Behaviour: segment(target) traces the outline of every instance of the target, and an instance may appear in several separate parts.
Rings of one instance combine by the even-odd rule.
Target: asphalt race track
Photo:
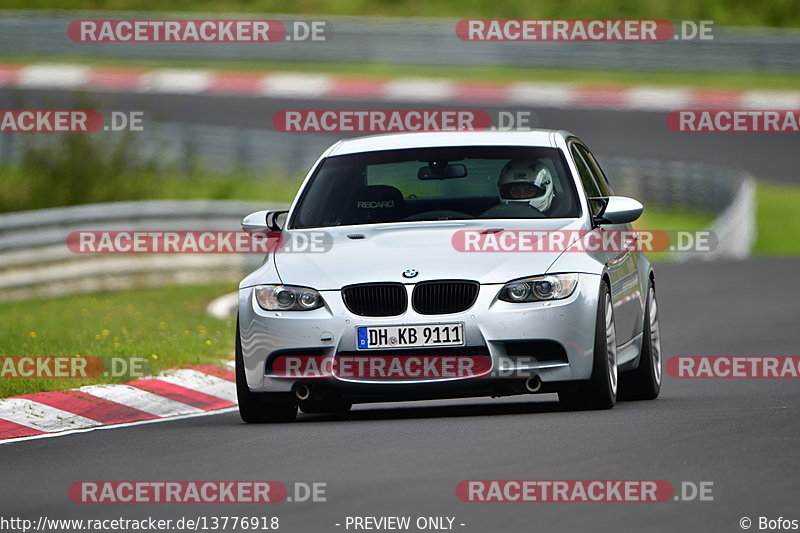
[[[800,429],[800,391],[794,379],[710,380],[679,380],[666,377],[661,398],[651,402],[618,404],[614,410],[599,412],[562,412],[552,395],[495,400],[487,399],[359,406],[347,416],[301,415],[295,424],[243,425],[235,412],[182,420],[0,445],[2,514],[25,517],[170,518],[222,515],[274,515],[280,517],[281,531],[300,532],[344,531],[345,516],[366,515],[455,516],[455,530],[469,532],[524,531],[740,532],[739,519],[750,516],[757,530],[758,516],[797,518]],[[658,265],[657,274],[665,355],[797,355],[800,338],[796,323],[800,312],[799,259],[755,259],[750,261]],[[78,480],[235,480],[327,482],[327,502],[265,505],[92,505],[72,503],[66,490]],[[650,503],[462,503],[455,496],[455,485],[463,479],[664,479],[679,487],[682,481],[713,481],[713,501]]]
[[[148,118],[159,121],[170,121],[272,129],[272,117],[275,112],[286,109],[485,109],[495,122],[497,111],[532,111],[533,127],[567,129],[582,138],[598,156],[631,156],[686,160],[713,163],[744,169],[758,178],[784,182],[800,183],[800,167],[786,154],[793,154],[798,146],[796,136],[789,133],[731,133],[699,134],[671,132],[666,125],[666,112],[569,109],[514,107],[506,105],[464,104],[455,105],[399,103],[364,99],[356,101],[315,99],[311,100],[263,98],[220,95],[170,95],[115,92],[82,94],[77,102],[82,102],[85,109],[88,98],[92,108],[125,111],[145,111]],[[0,92],[0,105],[4,108],[34,108],[42,104],[68,106],[76,101],[73,95],[51,90],[14,89],[2,88]]]
[[[666,376],[660,399],[652,402],[623,402],[610,412],[562,412],[554,395],[357,406],[348,416],[301,415],[295,424],[244,425],[236,412],[0,445],[0,514],[32,518],[120,518],[276,515],[283,532],[343,532],[346,516],[453,516],[457,532],[589,531],[740,532],[740,518],[750,517],[758,529],[758,517],[799,519],[800,393],[796,379],[680,380]],[[656,265],[665,358],[678,355],[800,355],[800,299],[800,258]],[[664,112],[536,109],[537,126],[567,128],[580,136],[600,155],[626,155],[711,162],[746,169],[759,178],[798,183],[795,134],[677,134],[666,129]],[[326,503],[285,502],[273,505],[83,505],[70,501],[68,487],[79,480],[239,480],[328,483]],[[713,482],[713,501],[650,503],[460,503],[455,494],[456,483],[466,479],[665,479],[678,489],[682,482]],[[94,108],[149,111],[156,119],[270,128],[272,113],[284,108],[352,108],[352,102],[284,100],[228,96],[181,96],[97,93]],[[35,107],[36,102],[56,105],[72,98],[56,92],[25,90],[25,105],[20,105],[21,90],[0,88],[0,107]],[[361,108],[408,108],[360,100]]]

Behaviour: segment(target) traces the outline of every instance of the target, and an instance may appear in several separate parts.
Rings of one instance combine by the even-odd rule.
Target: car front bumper
[[[308,382],[308,378],[276,376],[270,367],[277,354],[322,354],[328,358],[356,352],[356,326],[389,326],[452,323],[463,323],[465,345],[487,355],[492,369],[481,377],[464,377],[443,379],[411,378],[384,380],[334,377],[312,378],[356,395],[360,392],[379,399],[383,390],[389,397],[395,393],[411,397],[418,393],[420,397],[441,395],[445,397],[457,396],[460,389],[480,395],[482,390],[495,390],[498,383],[521,380],[536,375],[545,386],[587,379],[591,377],[600,276],[580,273],[577,289],[568,299],[547,302],[509,303],[496,299],[503,284],[481,284],[477,300],[466,312],[443,315],[420,315],[410,308],[402,315],[389,317],[364,317],[353,314],[345,307],[340,291],[321,291],[326,306],[312,311],[265,311],[256,303],[253,286],[239,290],[239,322],[243,361],[248,385],[252,392],[283,393],[291,391],[301,381]],[[366,356],[382,352],[370,350],[358,352]],[[401,352],[411,354],[420,349],[406,348]],[[409,299],[414,284],[407,287]],[[443,348],[430,348],[429,353]]]

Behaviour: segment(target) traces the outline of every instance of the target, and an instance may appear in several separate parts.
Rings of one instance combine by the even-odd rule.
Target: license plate
[[[368,349],[443,346],[464,346],[463,323],[458,323],[444,324],[409,325],[399,326],[363,326],[357,327],[357,349]]]

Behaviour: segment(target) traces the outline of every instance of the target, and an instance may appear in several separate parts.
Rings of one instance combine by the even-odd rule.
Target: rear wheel
[[[284,422],[293,421],[297,415],[297,406],[287,400],[270,398],[270,395],[261,393],[252,393],[246,381],[238,319],[237,317],[236,331],[235,368],[237,393],[239,412],[243,421],[249,423]]]
[[[627,400],[651,400],[657,398],[660,392],[662,377],[662,358],[658,309],[654,285],[651,281],[649,286],[644,318],[644,327],[642,345],[638,367],[634,370],[623,375],[621,380],[620,399]]]
[[[580,384],[577,390],[559,392],[559,401],[566,407],[570,409],[579,409],[596,410],[612,408],[616,402],[618,383],[617,349],[613,308],[609,287],[603,280],[600,290],[595,332],[595,338],[592,376],[588,382]]]

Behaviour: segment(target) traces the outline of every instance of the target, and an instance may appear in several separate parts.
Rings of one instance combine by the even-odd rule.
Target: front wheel
[[[559,391],[559,401],[568,409],[592,410],[611,409],[616,403],[619,376],[618,372],[616,339],[613,307],[609,287],[603,280],[600,290],[595,331],[595,338],[592,376],[589,381],[580,385],[576,391]]]
[[[235,370],[238,405],[240,416],[245,423],[290,422],[297,417],[297,406],[289,401],[272,399],[266,394],[253,393],[249,388],[246,380],[239,327],[239,322],[237,317],[236,329]]]
[[[625,400],[652,400],[659,396],[662,378],[662,364],[659,317],[654,284],[650,282],[645,310],[642,346],[637,369],[623,375],[621,380],[620,399]]]

